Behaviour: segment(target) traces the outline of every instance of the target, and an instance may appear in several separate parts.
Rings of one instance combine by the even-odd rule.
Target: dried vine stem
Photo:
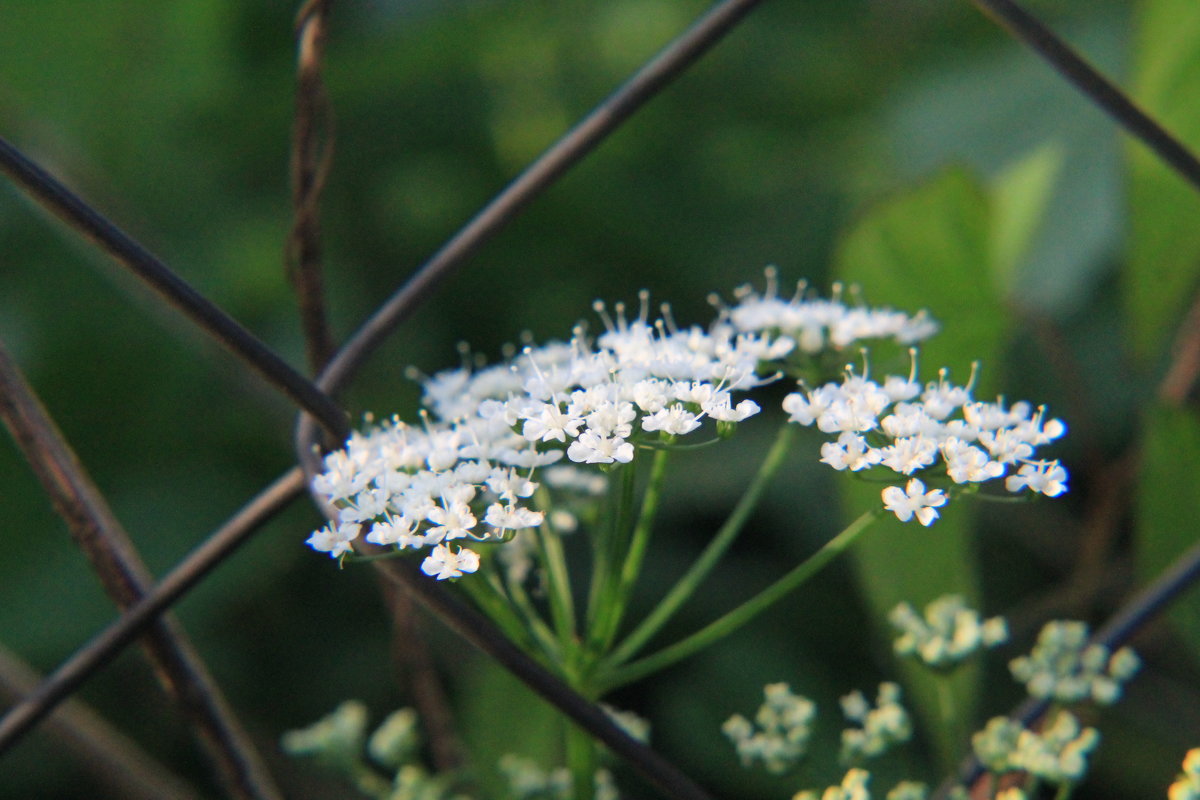
[[[156,291],[159,295],[232,352],[316,419],[336,437],[343,438],[350,432],[346,415],[331,399],[239,323],[202,295],[146,249],[8,142],[0,137],[0,169],[40,204],[71,227],[89,238]]]
[[[479,247],[600,143],[669,82],[699,58],[753,9],[761,0],[723,0],[689,28],[539,157],[419,268],[412,278],[363,324],[320,374],[317,385],[334,396],[353,376],[363,361],[440,283],[464,263]],[[406,586],[431,612],[525,682],[621,756],[673,798],[701,798],[709,796],[672,765],[622,732],[601,712],[509,642],[488,620],[455,600],[444,588],[433,584],[407,564],[380,561],[380,568],[392,579]],[[302,414],[298,422],[296,440],[297,456],[310,477],[320,467],[316,428],[309,416]]]
[[[301,470],[293,467],[253,499],[174,568],[156,585],[150,588],[113,623],[76,652],[0,718],[0,754],[8,749],[93,674],[116,656],[172,605],[246,541],[256,530],[300,495],[305,485]]]
[[[130,539],[0,341],[0,416],[37,476],[59,515],[65,520],[73,538],[85,554],[108,594],[122,610],[141,599],[153,580]],[[164,616],[153,623],[144,644],[158,679],[173,698],[204,742],[226,787],[236,797],[269,799],[282,797],[221,692],[181,627],[171,616]]]
[[[332,0],[308,0],[298,13],[296,28],[298,46],[296,104],[291,155],[291,175],[293,199],[293,224],[285,250],[288,273],[297,294],[299,310],[309,362],[314,372],[319,372],[329,360],[335,349],[326,314],[322,263],[320,202],[332,160],[334,132],[333,114],[322,75],[328,13]]]
[[[106,786],[113,795],[132,800],[200,800],[201,796],[196,789],[152,758],[134,742],[112,727],[89,707],[79,700],[69,700],[47,719],[43,729],[52,739],[56,747],[70,753],[94,778],[99,785]],[[40,679],[36,672],[6,649],[0,646],[0,697],[12,702],[31,691]]]
[[[346,342],[318,379],[318,385],[333,396],[342,389],[369,355],[445,280],[485,243],[636,112],[732,30],[762,0],[722,0],[674,40],[544,152],[432,255]],[[306,458],[315,439],[310,431],[299,436],[300,458]]]

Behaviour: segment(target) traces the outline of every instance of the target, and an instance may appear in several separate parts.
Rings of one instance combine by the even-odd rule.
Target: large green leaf
[[[977,606],[979,594],[971,532],[971,511],[961,500],[942,509],[942,517],[927,529],[912,521],[903,524],[890,514],[880,518],[855,546],[852,552],[861,593],[882,638],[890,641],[894,636],[886,622],[887,613],[901,602],[909,602],[918,610],[940,595],[952,593],[963,595]],[[937,674],[909,659],[898,659],[895,665],[908,693],[907,704],[918,713],[919,729],[933,749],[940,769],[950,770],[964,754],[978,697],[980,671],[977,664],[965,664],[950,675]],[[878,483],[848,482],[842,495],[849,516],[881,503],[881,487]]]
[[[1149,410],[1146,425],[1142,472],[1138,490],[1136,537],[1138,575],[1143,583],[1150,581],[1200,539],[1200,532],[1194,506],[1194,498],[1200,496],[1200,422],[1193,413],[1160,406]],[[1200,656],[1200,593],[1194,589],[1175,602],[1170,617],[1178,632],[1191,646],[1193,652]]]
[[[1161,348],[1185,308],[1200,273],[1200,193],[1141,144],[1130,145],[1130,191],[1131,213],[1127,279],[1127,297],[1134,346],[1141,357],[1152,358]],[[1192,149],[1200,148],[1200,37],[1200,5],[1192,0],[1149,0],[1141,5],[1135,54],[1136,72],[1133,91],[1141,106]]]
[[[996,284],[1006,296],[1016,289],[1020,267],[1029,250],[1029,246],[1041,227],[1054,186],[1065,161],[1065,150],[1061,145],[1050,143],[1035,149],[1032,153],[1003,169],[992,183],[992,227],[990,261]]]
[[[986,188],[965,170],[950,170],[869,212],[846,236],[837,255],[837,276],[861,285],[872,304],[886,304],[910,311],[927,307],[944,329],[922,347],[922,367],[927,379],[933,369],[950,366],[954,380],[965,381],[973,361],[996,365],[1006,326],[1000,301],[994,265],[997,242]],[[902,600],[921,605],[945,593],[959,593],[975,601],[979,597],[968,513],[963,507],[950,507],[931,529],[886,519],[856,546],[854,553],[862,592],[874,618],[883,622],[889,610]],[[963,723],[975,706],[978,673],[964,669],[947,688],[942,677],[903,664],[902,670],[912,703],[942,764],[952,765],[965,746]],[[848,516],[880,503],[879,484],[856,484],[846,493]],[[1012,260],[1023,248],[1019,231],[1031,232],[1033,225],[1008,225],[1002,252]],[[949,697],[959,721],[948,723],[944,715]]]
[[[973,361],[996,364],[995,353],[1005,325],[991,262],[992,237],[988,196],[983,185],[965,170],[952,169],[904,194],[895,197],[870,212],[855,225],[841,243],[835,258],[835,274],[842,280],[860,285],[871,305],[888,305],[911,312],[925,307],[941,325],[943,332],[922,346],[923,373],[928,378],[937,367],[950,367],[953,379],[965,383]],[[984,380],[991,382],[985,370]]]

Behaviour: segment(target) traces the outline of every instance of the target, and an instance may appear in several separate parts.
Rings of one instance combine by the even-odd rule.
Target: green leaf
[[[531,758],[544,768],[561,766],[563,755],[561,744],[563,726],[569,724],[561,714],[516,678],[502,668],[488,661],[471,659],[470,667],[460,675],[457,715],[466,750],[470,753],[475,776],[485,790],[484,796],[495,797],[504,796],[507,784],[496,766],[503,755],[512,753]]]
[[[1200,271],[1200,193],[1139,143],[1130,144],[1130,193],[1131,213],[1126,290],[1134,348],[1141,358],[1152,358],[1162,347],[1181,316]],[[1200,149],[1200,106],[1195,99],[1200,93],[1200,5],[1192,0],[1150,0],[1140,5],[1135,52],[1134,96],[1142,107],[1193,150]]]
[[[974,361],[997,365],[1007,325],[994,276],[996,236],[987,192],[978,180],[964,170],[949,170],[868,212],[844,239],[836,258],[836,274],[840,279],[860,284],[872,304],[887,304],[910,312],[926,307],[942,326],[942,332],[921,346],[924,377],[940,366],[950,367],[955,380],[965,382]],[[979,595],[968,514],[961,500],[944,510],[943,517],[929,529],[888,519],[853,549],[862,595],[884,634],[887,614],[900,601],[921,605],[945,593],[959,593],[975,603]],[[968,667],[955,674],[948,687],[945,678],[913,665],[900,664],[911,701],[940,763],[949,768],[964,751],[968,721],[978,695],[978,671]],[[847,520],[880,502],[881,485],[856,483],[845,493]],[[1022,244],[1015,222],[1010,220],[1005,234],[1009,255]],[[956,722],[946,723],[946,699],[955,707]],[[995,368],[981,376],[985,383],[994,383]]]
[[[890,643],[895,635],[886,620],[888,614],[898,603],[907,601],[919,610],[939,596],[951,593],[966,596],[969,604],[978,605],[979,597],[972,540],[969,501],[960,498],[942,509],[941,517],[927,529],[914,520],[904,524],[888,513],[874,522],[870,534],[861,538],[852,551],[861,594],[874,619],[880,639]],[[978,699],[980,671],[977,664],[967,662],[948,675],[937,673],[907,658],[895,661],[907,693],[905,705],[916,711],[919,730],[933,749],[940,769],[951,770],[965,753]],[[848,517],[880,503],[881,484],[848,480],[843,495]]]
[[[1058,176],[1065,160],[1065,150],[1056,143],[1047,143],[1006,168],[993,180],[991,188],[992,206],[992,230],[990,256],[993,278],[1005,295],[1011,294],[1016,286],[1018,270],[1040,228]]]
[[[861,285],[870,305],[888,305],[910,312],[927,308],[944,331],[921,346],[925,378],[938,367],[950,367],[954,380],[966,382],[973,362],[997,363],[996,353],[1006,325],[991,266],[992,238],[988,195],[981,183],[966,170],[951,169],[870,211],[844,238],[835,257],[835,275],[846,282]],[[982,376],[986,386],[995,379],[985,370]]]
[[[1136,524],[1136,554],[1139,579],[1144,583],[1151,581],[1197,541],[1196,516],[1193,499],[1200,495],[1200,422],[1193,413],[1159,406],[1149,409],[1145,429],[1145,444],[1141,477],[1139,482]],[[1200,592],[1194,588],[1176,601],[1170,612],[1170,619],[1179,634],[1191,647],[1193,653],[1200,658]]]

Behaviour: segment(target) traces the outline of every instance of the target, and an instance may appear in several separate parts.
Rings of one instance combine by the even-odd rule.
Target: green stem
[[[533,644],[530,632],[520,616],[515,613],[509,599],[493,581],[497,580],[494,574],[477,574],[465,580],[457,581],[459,587],[469,596],[476,606],[504,632],[510,639],[524,650],[529,653]]]
[[[597,767],[597,749],[595,741],[588,733],[574,724],[564,720],[565,729],[567,763],[572,779],[572,800],[594,800],[595,790],[595,774]]]
[[[611,612],[606,617],[604,628],[599,632],[600,652],[604,652],[610,646],[619,628],[620,622],[626,609],[632,589],[640,573],[651,536],[661,496],[670,450],[657,450],[654,455],[647,485],[643,493],[641,510],[620,572]]]
[[[607,510],[608,518],[604,527],[603,538],[597,542],[594,550],[596,557],[588,609],[588,628],[586,634],[586,650],[593,654],[599,652],[605,630],[615,609],[622,556],[627,551],[636,482],[636,471],[637,459],[619,468],[620,486]]]
[[[950,741],[957,743],[968,743],[969,739],[964,715],[959,713],[958,705],[955,696],[953,682],[954,671],[949,671],[936,674],[935,681],[939,715],[942,727],[946,731],[950,732]],[[952,755],[958,755],[956,750]]]
[[[519,612],[530,637],[536,642],[552,663],[560,663],[563,657],[560,647],[559,642],[529,598],[523,586],[519,582],[505,581],[508,588],[507,594],[512,604]],[[503,592],[497,585],[496,592]]]
[[[814,554],[754,597],[690,636],[651,655],[624,666],[611,666],[614,662],[607,662],[600,667],[595,684],[603,693],[624,685],[656,672],[711,645],[735,631],[801,585],[809,578],[849,547],[876,517],[880,511],[872,510],[863,514]]]
[[[559,639],[564,648],[572,646],[575,640],[576,617],[570,581],[560,534],[554,529],[550,520],[551,503],[547,491],[541,487],[535,496],[538,505],[545,515],[544,523],[535,529],[546,576],[548,597],[552,619]]]
[[[656,607],[613,652],[607,660],[610,665],[617,666],[631,658],[646,644],[692,595],[733,543],[760,501],[765,490],[783,462],[794,436],[795,425],[784,424],[758,471],[726,521],[696,561]]]

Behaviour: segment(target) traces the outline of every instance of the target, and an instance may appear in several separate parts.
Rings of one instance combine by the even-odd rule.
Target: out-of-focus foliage
[[[1059,501],[1015,508],[986,505],[945,524],[954,544],[925,555],[936,532],[883,530],[859,562],[858,584],[873,587],[860,601],[842,564],[721,647],[613,700],[655,719],[652,742],[723,797],[779,797],[836,779],[835,753],[816,748],[800,778],[746,776],[718,731],[728,714],[755,706],[764,683],[786,680],[827,710],[824,733],[832,736],[837,696],[899,674],[885,642],[864,637],[896,595],[920,605],[949,586],[980,595],[986,613],[1018,612],[1008,657],[1025,648],[1046,615],[1102,618],[1131,585],[1127,571],[1088,573],[1089,553],[1136,556],[1121,525],[1110,542],[1095,533],[1112,463],[1136,441],[1139,404],[1151,393],[1200,263],[1196,194],[1136,145],[1123,150],[1111,123],[1035,58],[963,2],[768,3],[472,259],[376,356],[344,399],[353,413],[412,411],[416,395],[401,371],[410,362],[428,373],[458,363],[458,340],[492,356],[527,329],[541,339],[566,336],[594,298],[630,300],[645,286],[685,324],[709,318],[705,295],[757,279],[767,262],[823,288],[832,276],[861,282],[869,302],[932,310],[952,340],[928,348],[924,372],[981,358],[987,391],[1045,400],[1072,428],[1060,451],[1072,470],[1071,493]],[[0,133],[41,161],[297,365],[304,352],[281,256],[289,224],[287,163],[293,86],[291,3],[42,0],[0,4]],[[323,205],[330,307],[342,338],[529,160],[707,6],[696,0],[400,2],[334,3],[326,76],[338,123],[334,168]],[[291,462],[292,408],[96,252],[7,187],[0,190],[0,337],[16,356],[158,575]],[[409,701],[389,659],[389,617],[368,569],[340,571],[301,545],[318,516],[299,502],[183,602],[178,612],[292,797],[339,796],[305,768],[280,759],[274,741],[353,695],[377,715]],[[114,614],[12,446],[0,443],[0,642],[48,671]],[[1033,6],[1197,147],[1197,14],[1187,0],[1126,3],[1049,0]],[[1120,747],[1101,745],[1093,778],[1078,798],[1160,796],[1185,748],[1200,743],[1196,665],[1170,635],[1197,640],[1194,626],[1145,638],[1147,670],[1097,726]],[[691,631],[770,581],[836,531],[840,510],[824,505],[834,484],[803,442],[735,554],[663,640]],[[743,451],[717,468],[697,452],[669,487],[645,597],[674,579],[719,523],[767,445],[747,426]],[[448,632],[428,629],[473,755],[484,770],[512,743],[476,732],[487,719],[530,734],[527,753],[545,754],[552,721]],[[196,748],[132,652],[89,683],[82,694],[154,754],[209,791],[214,791]],[[0,759],[0,795],[101,798],[97,782],[43,736]],[[1148,452],[1162,477],[1184,479],[1198,444],[1162,422]],[[1146,515],[1155,570],[1196,537],[1187,516]],[[978,705],[995,714],[1017,698],[1004,676],[988,674]],[[1181,510],[1193,501],[1185,482],[1144,500]]]

